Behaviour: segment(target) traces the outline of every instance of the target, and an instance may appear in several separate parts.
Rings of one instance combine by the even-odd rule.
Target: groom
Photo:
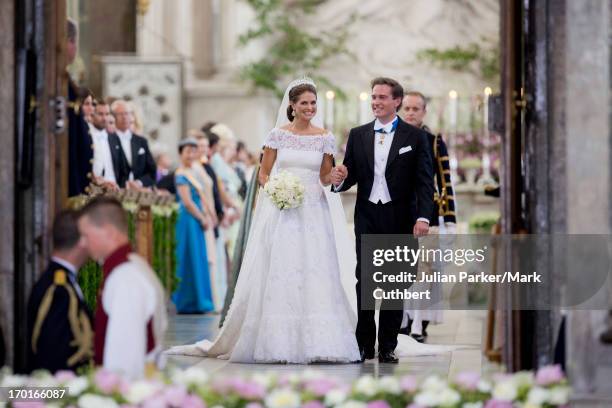
[[[433,209],[433,171],[427,136],[425,132],[402,121],[397,115],[403,101],[403,89],[397,81],[389,78],[377,78],[372,81],[372,110],[377,120],[350,130],[344,162],[332,171],[332,182],[335,186],[334,192],[346,191],[357,183],[357,197],[354,217],[356,240],[357,264],[356,270],[357,286],[358,320],[356,334],[362,361],[374,358],[376,338],[375,310],[362,310],[361,291],[361,234],[411,234],[422,237],[428,233],[430,219]],[[381,307],[379,320],[378,337],[379,363],[397,363],[398,359],[394,353],[403,315],[401,301],[393,311]]]

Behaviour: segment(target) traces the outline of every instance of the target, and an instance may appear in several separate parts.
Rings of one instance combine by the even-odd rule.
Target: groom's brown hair
[[[371,90],[377,85],[387,85],[391,87],[393,99],[398,99],[403,100],[404,95],[404,91],[402,86],[395,80],[391,78],[385,77],[377,77],[371,81]],[[397,112],[401,108],[402,104],[397,107]]]

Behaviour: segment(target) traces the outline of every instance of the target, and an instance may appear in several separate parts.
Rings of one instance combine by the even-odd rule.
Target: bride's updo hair
[[[307,92],[310,92],[317,96],[317,92],[315,87],[310,84],[301,84],[292,88],[289,92],[289,101],[292,103],[296,103],[301,95]],[[294,110],[290,104],[287,108],[287,116],[290,122],[292,122],[294,118],[293,114]]]

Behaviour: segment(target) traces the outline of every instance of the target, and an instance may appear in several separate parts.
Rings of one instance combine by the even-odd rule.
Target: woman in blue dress
[[[213,227],[211,218],[203,201],[204,199],[203,187],[191,170],[192,164],[197,158],[197,141],[191,138],[182,140],[179,144],[179,151],[181,166],[175,171],[175,180],[179,205],[179,210],[176,228],[177,254],[177,276],[179,280],[179,285],[172,298],[178,313],[204,313],[214,310],[213,300],[205,237],[205,231]]]

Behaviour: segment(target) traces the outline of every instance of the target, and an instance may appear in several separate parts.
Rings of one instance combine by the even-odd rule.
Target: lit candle
[[[450,126],[449,141],[449,163],[451,171],[451,176],[457,181],[456,172],[458,165],[457,159],[455,154],[455,150],[457,127],[457,111],[458,93],[454,90],[449,91],[449,110],[450,118],[449,122]]]
[[[455,90],[451,90],[449,93],[449,102],[450,118],[449,122],[450,122],[451,129],[453,133],[456,133],[457,119],[457,104],[458,94]]]
[[[488,125],[489,121],[488,117],[489,111],[488,103],[492,90],[489,86],[484,89],[483,110],[483,151],[482,166],[483,174],[480,180],[483,183],[488,183],[492,181],[490,170],[490,157],[489,152],[490,138],[489,127]]]
[[[333,131],[334,119],[334,103],[335,93],[331,90],[326,92],[326,117],[325,122],[327,129]]]
[[[359,96],[360,102],[359,104],[360,108],[359,113],[359,123],[362,124],[366,123],[369,119],[371,117],[370,113],[371,111],[368,102],[369,96],[367,92],[361,92]]]

